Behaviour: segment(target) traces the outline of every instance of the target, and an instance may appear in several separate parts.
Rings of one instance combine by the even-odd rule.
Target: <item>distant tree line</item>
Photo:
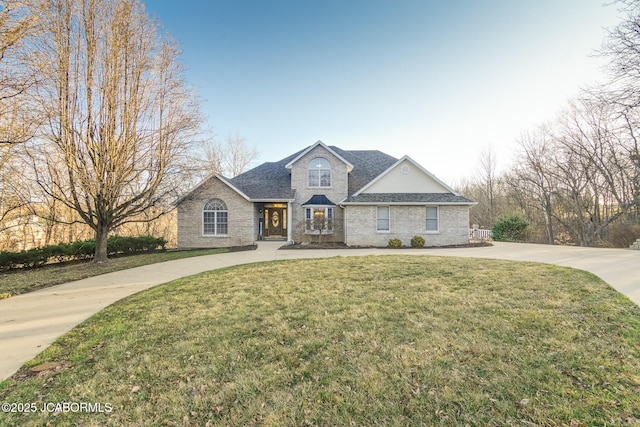
[[[503,215],[521,214],[532,226],[531,240],[552,244],[573,244],[583,246],[608,246],[627,247],[640,236],[640,154],[638,146],[640,115],[640,1],[629,0],[616,3],[626,12],[626,18],[617,26],[610,30],[600,52],[608,61],[609,81],[585,89],[559,113],[554,121],[542,124],[533,131],[524,133],[519,140],[519,152],[512,167],[504,173],[496,174],[495,155],[490,149],[480,155],[480,172],[476,178],[463,184],[461,190],[480,204],[472,210],[471,222],[489,228]]]

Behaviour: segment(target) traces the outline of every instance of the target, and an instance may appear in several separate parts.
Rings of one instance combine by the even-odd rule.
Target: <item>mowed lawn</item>
[[[640,309],[590,273],[554,266],[503,261],[398,255],[283,261],[228,268],[183,279],[143,292],[112,305],[58,340],[27,366],[57,367],[35,373],[26,368],[0,385],[0,397],[3,402],[37,403],[86,402],[108,404],[112,411],[94,412],[0,414],[0,425],[163,426],[263,425],[268,426],[357,426],[390,425],[486,426],[640,425]]]

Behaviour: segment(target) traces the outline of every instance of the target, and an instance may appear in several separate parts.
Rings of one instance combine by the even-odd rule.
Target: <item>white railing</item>
[[[472,239],[476,239],[487,240],[492,238],[492,231],[489,229],[476,229],[470,228],[469,231],[469,238]]]

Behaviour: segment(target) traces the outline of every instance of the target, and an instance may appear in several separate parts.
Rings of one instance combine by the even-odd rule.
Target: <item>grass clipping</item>
[[[131,297],[104,310],[57,341],[28,366],[54,361],[67,367],[53,372],[35,374],[26,368],[0,386],[3,402],[103,402],[114,408],[108,413],[13,413],[0,415],[0,425],[193,425],[445,425],[640,425],[640,315],[638,307],[589,273],[541,264],[416,256],[367,257],[285,261],[230,268],[175,281]]]

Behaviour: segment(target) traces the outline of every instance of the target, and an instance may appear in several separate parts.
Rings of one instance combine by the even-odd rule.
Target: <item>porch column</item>
[[[343,225],[344,243],[349,246],[348,239],[348,219],[347,214],[348,216],[348,211],[346,206],[342,206],[343,212]]]
[[[287,202],[287,242],[291,242],[292,240],[292,204],[291,202]]]

